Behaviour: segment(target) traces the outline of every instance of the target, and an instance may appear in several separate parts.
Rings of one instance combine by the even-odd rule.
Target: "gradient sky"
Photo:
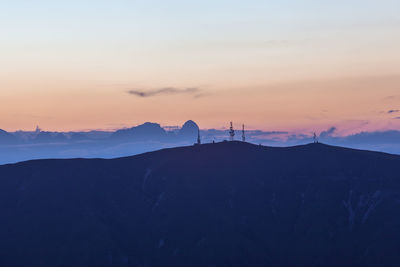
[[[299,1],[223,0],[181,1],[175,0],[115,1],[42,1],[14,1],[0,1],[0,128],[7,130],[33,129],[37,124],[47,130],[112,129],[152,121],[167,125],[180,125],[188,119],[194,119],[202,128],[223,127],[231,120],[239,123],[244,122],[250,128],[268,130],[319,131],[335,125],[343,133],[373,130],[400,129],[400,30],[400,2],[396,0],[347,0],[327,1],[305,0]]]

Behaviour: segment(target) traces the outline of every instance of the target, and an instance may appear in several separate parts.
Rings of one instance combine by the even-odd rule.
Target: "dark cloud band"
[[[201,92],[199,88],[185,88],[183,89],[171,87],[164,87],[166,88],[161,88],[147,91],[134,89],[129,90],[127,93],[132,95],[145,98],[146,97],[150,97],[160,95],[167,95],[188,94],[193,94],[197,95]]]

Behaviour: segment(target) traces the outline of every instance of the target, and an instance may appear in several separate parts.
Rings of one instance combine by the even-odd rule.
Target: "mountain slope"
[[[0,145],[5,144],[12,144],[16,143],[17,140],[16,140],[15,136],[14,136],[11,134],[1,129],[0,130]]]
[[[132,157],[109,160],[96,159],[40,160],[0,166],[0,213],[6,219],[0,220],[0,266],[48,265],[83,266],[93,265],[138,266],[156,266],[175,265],[182,266],[237,265],[254,266],[258,265],[355,266],[399,265],[400,261],[400,157],[382,153],[354,150],[317,144],[285,148],[264,147],[238,142],[225,142],[214,144],[161,150]]]

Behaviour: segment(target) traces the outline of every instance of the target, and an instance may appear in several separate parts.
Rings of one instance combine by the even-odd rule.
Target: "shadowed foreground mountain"
[[[224,142],[214,144],[168,149],[125,158],[109,160],[96,159],[40,160],[0,166],[0,266],[225,266],[229,265],[252,266],[268,265],[273,266],[400,266],[400,156],[314,144],[287,148],[263,147],[240,142]]]

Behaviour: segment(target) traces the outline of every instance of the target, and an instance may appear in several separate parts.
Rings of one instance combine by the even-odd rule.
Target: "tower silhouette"
[[[230,128],[229,133],[230,137],[230,141],[233,141],[234,140],[235,132],[233,127],[233,123],[231,121],[230,124]]]
[[[198,145],[202,144],[201,143],[200,130],[198,130],[197,144]]]
[[[316,133],[314,131],[313,138],[314,143],[319,143],[318,138]]]
[[[245,142],[246,141],[245,134],[245,127],[243,123],[242,128],[242,141]]]

